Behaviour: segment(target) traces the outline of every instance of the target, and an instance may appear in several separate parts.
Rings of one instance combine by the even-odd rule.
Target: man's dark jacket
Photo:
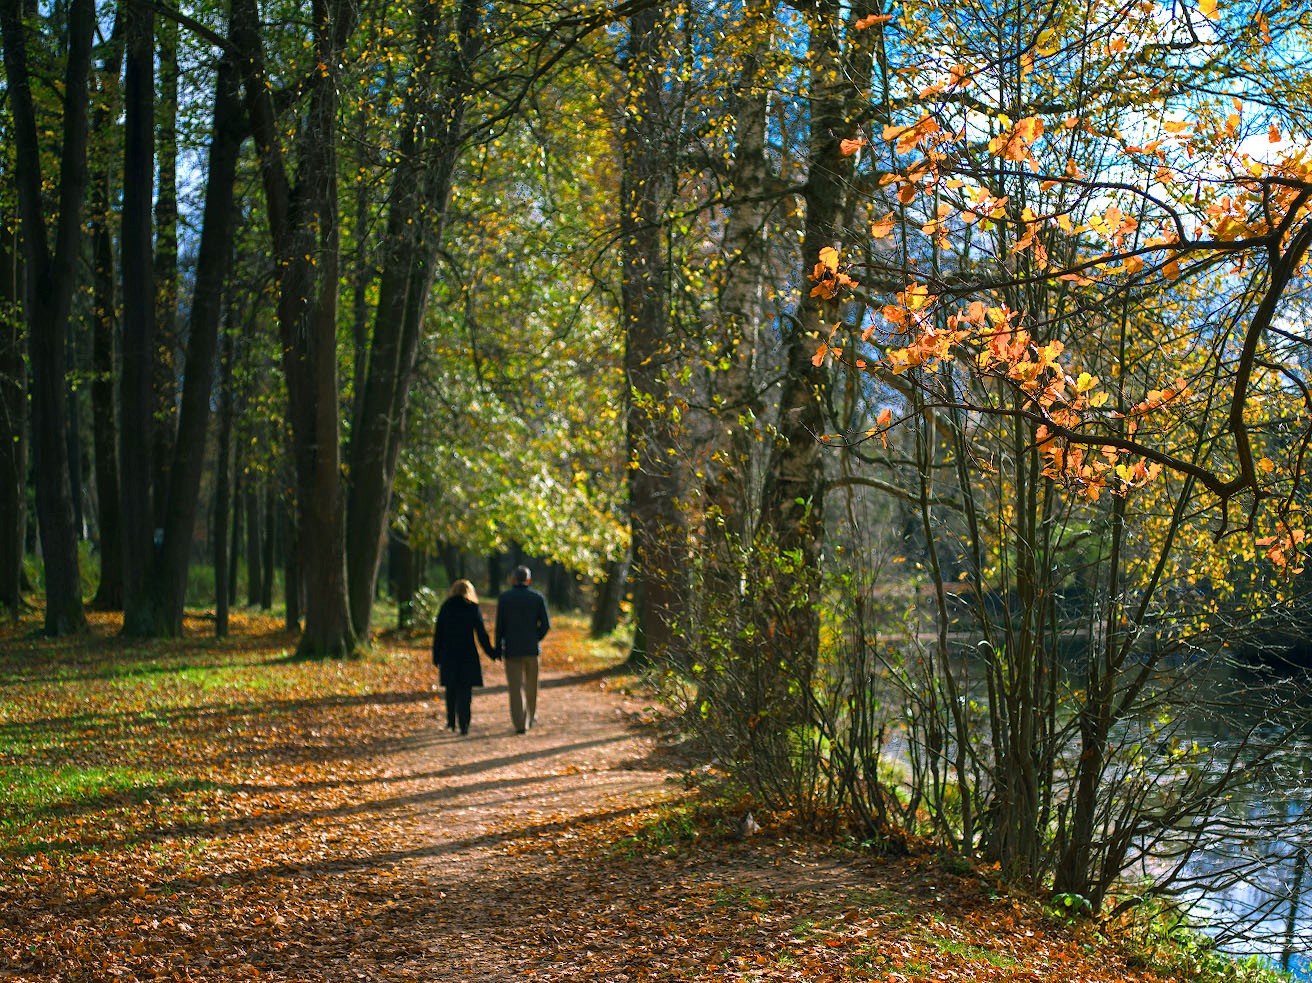
[[[495,631],[496,652],[499,657],[537,657],[540,653],[540,641],[550,629],[550,621],[544,596],[525,585],[515,585],[498,597]]]

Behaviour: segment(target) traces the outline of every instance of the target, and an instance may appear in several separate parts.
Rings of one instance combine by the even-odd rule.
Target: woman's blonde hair
[[[478,604],[478,598],[473,584],[468,579],[460,579],[452,584],[449,594],[450,597],[461,597],[473,603]]]

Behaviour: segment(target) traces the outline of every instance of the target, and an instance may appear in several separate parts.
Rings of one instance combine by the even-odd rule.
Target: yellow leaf
[[[1207,18],[1212,20],[1216,19],[1217,13],[1217,0],[1199,0],[1199,10]]]

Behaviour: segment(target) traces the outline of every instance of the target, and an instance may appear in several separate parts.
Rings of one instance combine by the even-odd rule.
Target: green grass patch
[[[7,814],[34,818],[53,813],[72,811],[83,805],[100,802],[108,797],[128,795],[149,787],[157,787],[168,780],[167,773],[122,767],[46,767],[21,765],[13,767],[0,767],[0,801],[3,811],[0,816]]]

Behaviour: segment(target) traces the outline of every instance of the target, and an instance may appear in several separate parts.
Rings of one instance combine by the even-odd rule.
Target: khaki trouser
[[[538,687],[539,659],[533,656],[523,657],[508,657],[504,659],[510,702],[510,709],[513,726],[517,732],[523,731],[534,722]]]

